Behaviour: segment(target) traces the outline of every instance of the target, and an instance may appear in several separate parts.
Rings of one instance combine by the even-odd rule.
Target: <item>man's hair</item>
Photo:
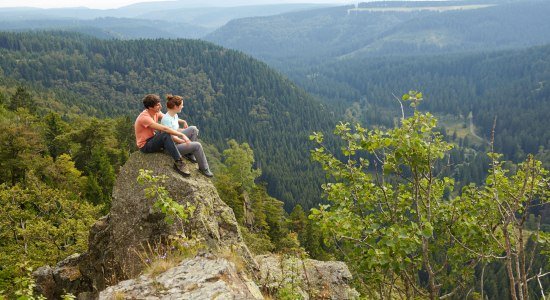
[[[167,102],[166,104],[169,109],[171,109],[175,107],[180,105],[183,101],[183,97],[182,97],[178,95],[167,94],[166,96]]]
[[[156,106],[159,102],[160,104],[160,98],[158,95],[154,94],[147,94],[143,99],[143,104],[146,109]]]

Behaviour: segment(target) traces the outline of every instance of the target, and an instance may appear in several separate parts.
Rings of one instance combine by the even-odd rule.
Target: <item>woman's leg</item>
[[[202,145],[198,142],[190,142],[188,143],[182,143],[177,145],[177,148],[182,155],[189,154],[193,154],[197,160],[199,167],[199,169],[204,170],[210,169],[203,150]]]
[[[190,126],[187,128],[182,130],[182,134],[183,133],[193,142],[197,142],[198,140],[199,129],[195,126]]]

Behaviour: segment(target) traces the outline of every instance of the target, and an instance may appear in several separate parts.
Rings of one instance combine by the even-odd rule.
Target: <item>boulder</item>
[[[256,284],[246,276],[244,272],[238,270],[235,264],[224,258],[219,258],[212,255],[207,255],[185,260],[178,265],[156,276],[147,274],[134,279],[123,281],[114,286],[109,287],[99,294],[99,299],[173,299],[251,299],[264,299]]]
[[[281,289],[285,289],[298,295],[304,300],[311,299],[355,299],[359,297],[358,292],[349,286],[352,276],[346,264],[338,261],[321,261],[310,259],[303,259],[293,256],[287,255],[269,254],[255,257],[260,269],[259,274],[259,284],[263,289],[274,295],[280,293]]]
[[[58,299],[65,294],[72,291],[82,291],[91,290],[90,280],[82,275],[80,269],[80,265],[85,258],[85,256],[78,254],[73,254],[57,264],[55,267],[45,266],[38,268],[33,274],[36,281],[37,292],[49,299]]]

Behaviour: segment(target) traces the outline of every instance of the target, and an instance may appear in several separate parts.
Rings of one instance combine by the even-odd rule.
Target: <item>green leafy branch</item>
[[[192,215],[196,208],[195,206],[188,203],[182,205],[173,200],[164,186],[162,185],[168,177],[164,175],[159,176],[153,175],[153,171],[140,169],[137,180],[140,185],[144,185],[148,186],[144,190],[147,198],[156,200],[154,201],[153,206],[156,210],[165,214],[165,221],[169,224],[173,224],[176,218],[180,219],[182,222],[186,222],[191,215]]]

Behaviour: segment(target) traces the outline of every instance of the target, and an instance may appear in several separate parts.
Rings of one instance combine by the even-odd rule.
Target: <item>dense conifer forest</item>
[[[472,119],[477,135],[481,136],[486,143],[490,141],[493,125],[496,119],[494,142],[495,149],[504,154],[507,159],[517,161],[523,159],[527,153],[539,154],[547,158],[550,147],[549,115],[550,93],[550,46],[540,46],[523,50],[515,50],[474,54],[462,54],[400,58],[356,59],[346,60],[300,70],[289,71],[293,79],[311,93],[329,103],[338,103],[358,120],[368,124],[380,124],[393,127],[393,118],[399,115],[399,105],[393,97],[413,86],[424,91],[429,99],[422,108],[442,116],[451,115],[461,119],[465,125],[470,126],[468,118]],[[455,129],[448,127],[446,132],[452,136]],[[354,110],[354,102],[360,109]],[[477,139],[470,137],[470,143]]]

